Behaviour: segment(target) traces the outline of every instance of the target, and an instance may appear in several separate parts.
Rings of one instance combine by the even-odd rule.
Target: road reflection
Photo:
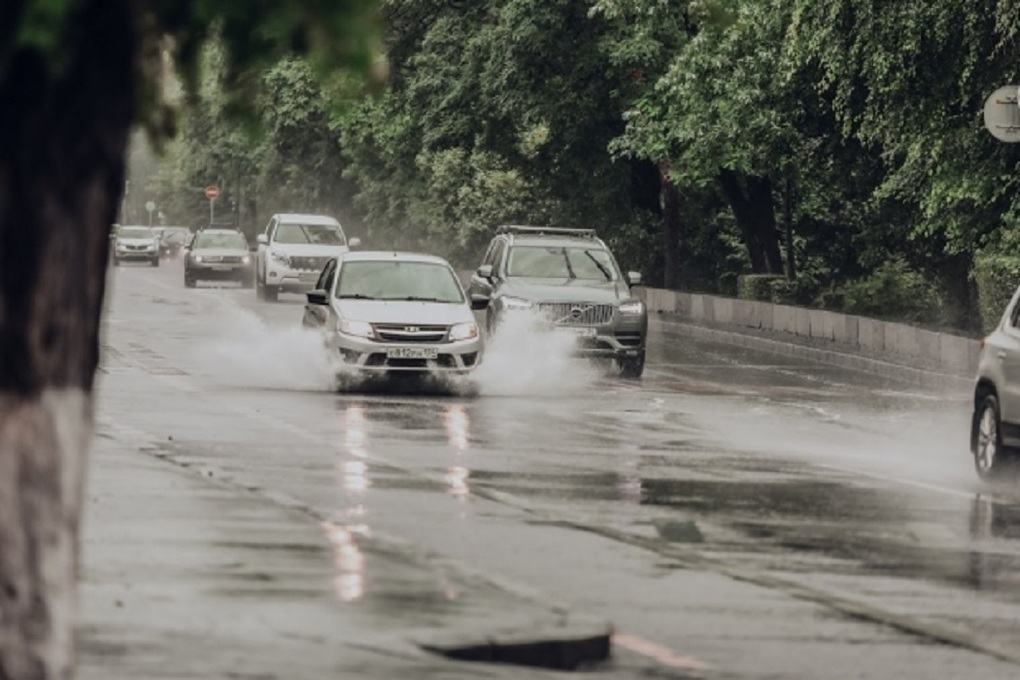
[[[445,409],[443,418],[447,434],[448,443],[458,458],[466,454],[470,447],[470,418],[464,404],[448,404]],[[447,468],[444,478],[448,493],[461,500],[465,500],[470,494],[470,488],[468,482],[470,475],[470,469],[460,462]]]
[[[337,573],[334,579],[334,590],[338,598],[344,602],[353,602],[362,598],[365,593],[365,557],[357,543],[357,537],[368,537],[370,534],[367,525],[343,526],[327,521],[322,526],[333,549],[334,563]]]
[[[970,528],[972,541],[969,556],[970,577],[974,588],[981,590],[1005,590],[1014,591],[1020,584],[1020,549],[1015,542],[1020,536],[1020,506],[998,500],[991,495],[978,493],[974,497],[971,505]]]

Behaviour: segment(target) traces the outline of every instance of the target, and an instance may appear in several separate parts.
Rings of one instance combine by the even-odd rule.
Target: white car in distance
[[[359,239],[348,239],[339,222],[332,216],[288,213],[273,215],[263,233],[257,236],[258,248],[256,257],[255,280],[257,298],[275,302],[280,292],[305,292],[313,287],[327,262],[332,258],[360,245]]]

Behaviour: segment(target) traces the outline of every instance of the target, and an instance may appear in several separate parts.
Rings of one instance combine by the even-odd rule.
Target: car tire
[[[640,379],[643,373],[645,362],[645,352],[641,352],[639,355],[630,357],[622,357],[617,360],[617,364],[619,368],[621,377],[629,379]]]
[[[117,267],[121,266],[121,262],[120,259],[115,256],[113,258],[113,266]]]
[[[238,279],[239,284],[244,288],[249,289],[255,287],[255,280],[254,276],[250,275],[244,275]]]
[[[150,265],[153,267],[159,267],[160,265],[160,260],[158,256],[157,256],[150,261]]]
[[[1013,455],[1002,443],[1000,408],[997,397],[993,393],[985,396],[974,411],[972,425],[971,446],[976,471],[979,477],[988,481],[1000,479],[1006,475],[1013,463]]]
[[[197,283],[197,279],[191,275],[186,272],[184,276],[184,283],[185,287],[190,288],[195,288]]]
[[[278,300],[279,288],[278,286],[264,285],[263,288],[263,299],[269,302],[275,302]]]

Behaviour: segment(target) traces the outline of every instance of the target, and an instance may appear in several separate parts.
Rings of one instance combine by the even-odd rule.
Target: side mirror
[[[493,270],[492,265],[487,264],[479,266],[476,272],[477,276],[483,279],[488,280],[492,278]]]
[[[362,244],[361,238],[353,237],[348,240],[348,248],[353,249],[360,248]]]
[[[490,298],[486,296],[476,294],[471,296],[471,308],[476,311],[484,310],[489,306]]]
[[[268,245],[269,241],[267,234],[259,234],[256,238],[257,244]]]
[[[627,275],[627,279],[630,285],[635,286],[640,285],[642,280],[641,273],[634,271],[630,271]]]
[[[326,305],[328,302],[328,295],[327,291],[320,289],[317,289],[306,292],[306,298],[309,304],[320,305]]]

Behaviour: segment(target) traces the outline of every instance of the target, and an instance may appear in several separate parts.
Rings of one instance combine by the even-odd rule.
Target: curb
[[[531,622],[494,631],[454,634],[413,641],[423,650],[457,661],[496,663],[568,671],[590,666],[607,660],[610,656],[613,628],[609,622],[573,619],[547,624]]]
[[[972,378],[896,363],[852,353],[823,349],[793,342],[785,342],[755,335],[751,333],[706,327],[661,313],[657,318],[665,326],[679,333],[699,339],[728,344],[794,358],[809,360],[886,377],[892,377],[924,387],[969,392],[973,389],[974,382]]]

